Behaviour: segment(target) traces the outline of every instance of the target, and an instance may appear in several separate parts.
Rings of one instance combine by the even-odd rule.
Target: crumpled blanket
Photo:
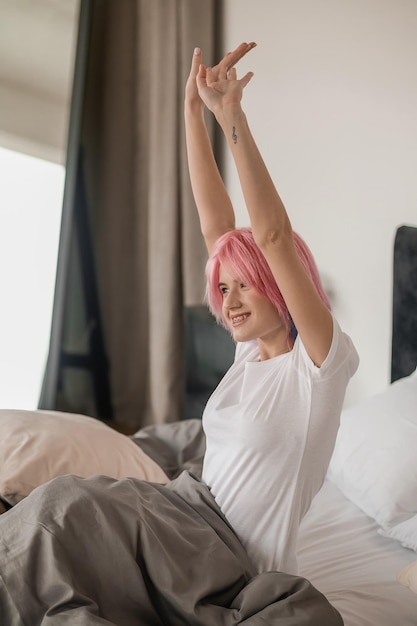
[[[133,479],[116,480],[101,476],[84,479],[73,476],[57,478],[42,486],[0,518],[0,626],[73,626],[96,625],[132,626],[234,626],[241,623],[247,626],[341,626],[343,622],[339,614],[307,580],[276,571],[255,576],[242,546],[216,504],[207,487],[185,470],[178,478],[164,486]]]

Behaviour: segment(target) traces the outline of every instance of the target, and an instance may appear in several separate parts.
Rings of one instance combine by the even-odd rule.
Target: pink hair
[[[210,309],[218,322],[228,328],[222,309],[222,295],[219,289],[219,278],[220,264],[232,276],[255,289],[273,304],[286,324],[290,335],[292,327],[292,321],[287,307],[267,262],[260,249],[255,242],[250,228],[242,228],[229,231],[223,235],[216,241],[213,252],[206,265],[206,276],[207,280],[206,297]],[[293,232],[294,244],[301,261],[324,303],[330,309],[330,304],[321,282],[319,274],[313,255],[305,242],[297,233]]]

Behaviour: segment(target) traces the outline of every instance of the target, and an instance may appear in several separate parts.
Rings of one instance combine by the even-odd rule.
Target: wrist
[[[194,101],[190,101],[186,99],[184,102],[184,112],[185,116],[196,117],[196,116],[201,117],[203,114],[204,109],[204,105],[200,100]]]
[[[246,123],[246,117],[240,103],[233,103],[223,106],[220,111],[215,112],[215,116],[217,121],[225,133],[226,133],[228,129],[232,128],[233,126],[240,125],[244,122]]]

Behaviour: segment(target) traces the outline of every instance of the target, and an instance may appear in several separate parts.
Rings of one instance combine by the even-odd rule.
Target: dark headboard
[[[392,338],[391,382],[413,373],[417,366],[417,227],[407,226],[402,226],[397,229],[394,246],[393,287],[393,315]]]

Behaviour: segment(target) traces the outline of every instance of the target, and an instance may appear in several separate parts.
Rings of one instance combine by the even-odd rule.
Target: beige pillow
[[[397,577],[398,581],[405,586],[415,593],[417,593],[417,561],[414,561],[398,573]]]
[[[13,506],[25,497],[36,487],[59,475],[72,474],[84,477],[100,474],[115,478],[134,477],[153,482],[164,483],[169,481],[162,469],[127,436],[119,433],[97,419],[82,415],[52,411],[44,411],[10,410],[0,409],[0,497]]]

